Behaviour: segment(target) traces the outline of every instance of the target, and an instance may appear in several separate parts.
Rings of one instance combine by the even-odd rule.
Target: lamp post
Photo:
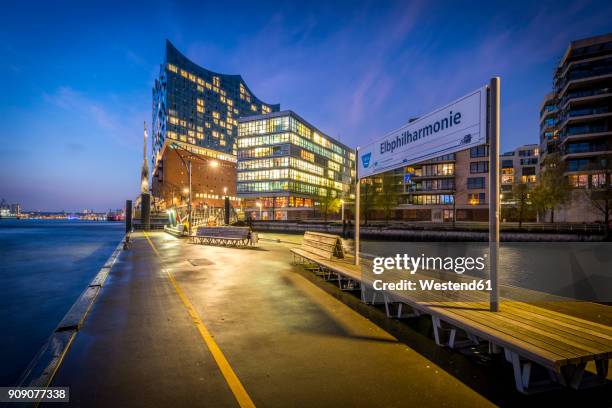
[[[345,220],[344,215],[345,201],[342,199],[340,200],[341,204],[341,218],[343,225]]]

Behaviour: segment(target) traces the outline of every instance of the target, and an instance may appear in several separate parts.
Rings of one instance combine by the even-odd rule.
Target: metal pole
[[[489,91],[489,256],[491,289],[490,294],[490,311],[495,312],[499,311],[499,291],[498,282],[499,250],[499,219],[500,215],[499,194],[499,153],[500,131],[500,77],[493,77],[490,82]]]
[[[190,158],[188,161],[188,175],[189,181],[188,202],[188,233],[190,237],[192,234],[192,164]]]
[[[344,222],[344,200],[342,200],[341,203],[341,218],[343,224]]]
[[[360,259],[359,261],[360,239],[360,185],[358,172],[359,152],[359,148],[356,149],[355,170],[355,237],[354,241],[355,247],[355,265],[359,267]]]
[[[126,200],[125,210],[125,214],[126,232],[127,233],[131,232],[132,228],[132,200]]]

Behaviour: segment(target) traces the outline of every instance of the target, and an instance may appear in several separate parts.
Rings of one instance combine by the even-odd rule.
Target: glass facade
[[[284,111],[239,119],[238,124],[237,155],[237,187],[238,195],[246,199],[246,206],[252,205],[261,208],[292,208],[311,207],[323,198],[329,196],[346,200],[353,199],[351,188],[354,175],[355,155],[352,149],[327,136],[309,124],[293,112]],[[285,219],[287,213],[279,215],[275,214],[275,218]]]
[[[237,152],[238,118],[245,116],[264,114],[279,111],[280,105],[264,103],[251,92],[240,75],[229,75],[216,73],[199,66],[183,55],[167,40],[164,63],[160,66],[160,76],[156,79],[153,91],[152,145],[154,167],[159,158],[158,154],[162,149],[166,140],[176,140],[191,145],[225,153],[235,156]]]

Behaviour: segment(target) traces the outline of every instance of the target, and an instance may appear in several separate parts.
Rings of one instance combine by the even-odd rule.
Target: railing
[[[599,95],[608,93],[612,93],[612,88],[599,88],[601,89],[588,90],[571,92],[569,93],[561,99],[559,106],[562,107],[571,99],[580,98]]]

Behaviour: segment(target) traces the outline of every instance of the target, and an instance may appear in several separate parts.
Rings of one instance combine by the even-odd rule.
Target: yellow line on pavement
[[[163,268],[167,274],[168,278],[187,310],[201,337],[211,353],[227,383],[241,408],[252,407],[256,407],[223,353],[217,344],[195,309],[181,288],[171,272],[167,269]],[[161,258],[160,254],[145,231],[144,235],[156,255]]]

